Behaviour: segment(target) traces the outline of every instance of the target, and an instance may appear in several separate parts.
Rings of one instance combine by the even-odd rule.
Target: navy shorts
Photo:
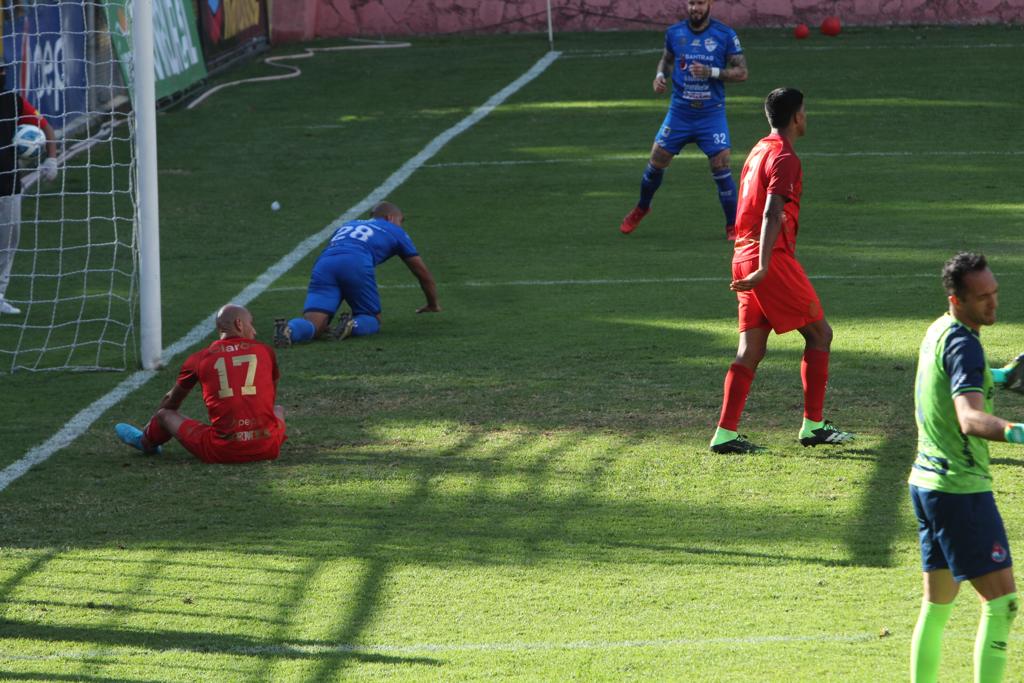
[[[992,492],[965,494],[944,493],[910,485],[910,496],[917,518],[923,571],[927,572],[942,569],[949,569],[957,581],[969,580],[1013,566],[1004,525],[995,503]]]
[[[657,145],[674,155],[678,154],[686,144],[695,142],[707,157],[712,157],[731,146],[729,131],[724,108],[694,118],[677,116],[670,110],[665,117],[655,139]]]
[[[354,315],[378,315],[381,311],[381,305],[372,263],[360,257],[347,254],[333,254],[319,257],[313,268],[304,307],[304,312],[315,311],[322,312],[332,316],[336,313],[343,300],[348,303]]]

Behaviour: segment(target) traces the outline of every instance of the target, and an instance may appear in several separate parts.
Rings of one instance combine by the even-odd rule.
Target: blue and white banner
[[[38,0],[27,7],[3,8],[2,62],[7,65],[7,87],[18,91],[47,118],[54,128],[62,130],[68,122],[86,114],[88,98],[88,79],[86,45],[85,14],[86,8],[83,0]]]

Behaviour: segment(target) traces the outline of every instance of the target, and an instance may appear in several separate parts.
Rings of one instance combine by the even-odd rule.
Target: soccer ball
[[[28,124],[21,124],[17,129],[13,140],[16,150],[17,155],[24,160],[30,160],[38,157],[46,142],[46,137],[44,131],[40,128],[34,125]]]

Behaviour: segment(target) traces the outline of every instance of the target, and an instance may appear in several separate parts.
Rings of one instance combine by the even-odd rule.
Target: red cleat
[[[725,231],[727,241],[735,241],[736,237],[736,233],[734,224],[729,226],[726,226]]]
[[[620,232],[623,234],[628,234],[634,231],[638,226],[641,220],[650,212],[650,208],[645,209],[638,206],[632,209],[624,218],[620,226]]]

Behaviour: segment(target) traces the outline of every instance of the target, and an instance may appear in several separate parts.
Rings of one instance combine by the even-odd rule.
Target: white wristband
[[[665,79],[666,77],[664,72],[658,71],[656,74],[656,78],[658,78]]]
[[[721,71],[718,67],[711,67],[710,74],[710,78],[718,79],[720,75]]]

